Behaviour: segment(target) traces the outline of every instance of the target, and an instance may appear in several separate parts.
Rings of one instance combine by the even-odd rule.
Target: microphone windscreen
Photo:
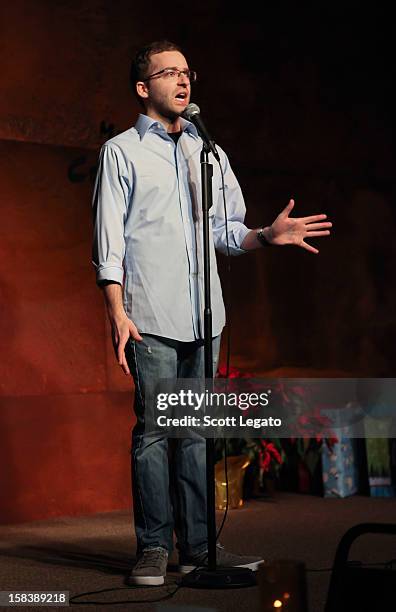
[[[182,113],[181,116],[186,119],[190,121],[191,121],[191,118],[195,115],[200,114],[200,110],[199,106],[193,103],[189,103]]]

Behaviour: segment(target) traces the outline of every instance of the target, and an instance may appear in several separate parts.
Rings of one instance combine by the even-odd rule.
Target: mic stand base
[[[208,589],[231,589],[255,586],[257,584],[254,573],[251,569],[240,567],[228,567],[216,566],[216,570],[210,570],[207,568],[198,568],[187,574],[180,580],[180,585],[184,587]]]

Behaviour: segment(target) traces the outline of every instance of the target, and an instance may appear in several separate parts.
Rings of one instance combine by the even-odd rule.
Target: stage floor
[[[115,512],[81,517],[63,518],[13,525],[0,526],[0,590],[32,590],[51,591],[70,590],[70,596],[82,592],[124,586],[124,579],[134,559],[135,540],[129,511]],[[283,559],[296,559],[304,561],[308,570],[331,568],[336,547],[343,533],[354,524],[365,522],[396,522],[396,499],[372,498],[357,496],[344,499],[326,499],[305,495],[278,492],[274,499],[262,498],[246,502],[243,508],[230,511],[220,540],[226,547],[236,552],[262,555],[266,560]],[[197,605],[223,612],[259,611],[259,592],[257,586],[252,588],[228,591],[202,591],[181,589],[166,604],[178,606]],[[395,537],[382,535],[365,535],[353,545],[351,558],[369,562],[385,561],[396,557]],[[148,600],[158,598],[173,590],[177,574],[170,572],[165,587],[126,590],[89,597],[115,603],[121,600]],[[312,572],[307,573],[310,612],[322,612],[327,594],[330,572]],[[117,605],[116,610],[135,609],[144,612],[157,609],[158,604],[140,603],[135,606]],[[107,610],[114,606],[95,605],[88,609]],[[87,606],[73,606],[82,610]],[[218,514],[218,525],[223,514]]]

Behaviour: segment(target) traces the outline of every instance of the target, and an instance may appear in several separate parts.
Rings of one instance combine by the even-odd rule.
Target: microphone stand
[[[197,569],[185,575],[181,581],[181,585],[198,588],[236,588],[255,585],[256,582],[253,571],[247,568],[233,567],[229,568],[217,566],[216,559],[216,525],[215,502],[215,443],[213,438],[206,438],[206,475],[207,497],[207,520],[208,542],[207,568]],[[204,349],[205,379],[208,384],[210,393],[213,389],[213,359],[212,336],[212,320],[210,280],[210,236],[209,211],[212,204],[212,188],[213,166],[209,161],[210,147],[204,142],[200,157],[203,219],[204,273],[204,294],[205,298],[204,313]]]

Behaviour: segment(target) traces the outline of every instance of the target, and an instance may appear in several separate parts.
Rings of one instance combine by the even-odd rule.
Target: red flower
[[[273,442],[268,442],[265,440],[260,440],[261,445],[263,449],[260,449],[258,453],[259,457],[259,466],[265,471],[269,471],[270,465],[272,460],[274,460],[281,465],[282,459],[280,454]]]
[[[230,365],[228,378],[259,378],[259,376],[252,372],[244,372]],[[224,363],[218,367],[216,377],[221,378],[227,378],[227,367]]]

